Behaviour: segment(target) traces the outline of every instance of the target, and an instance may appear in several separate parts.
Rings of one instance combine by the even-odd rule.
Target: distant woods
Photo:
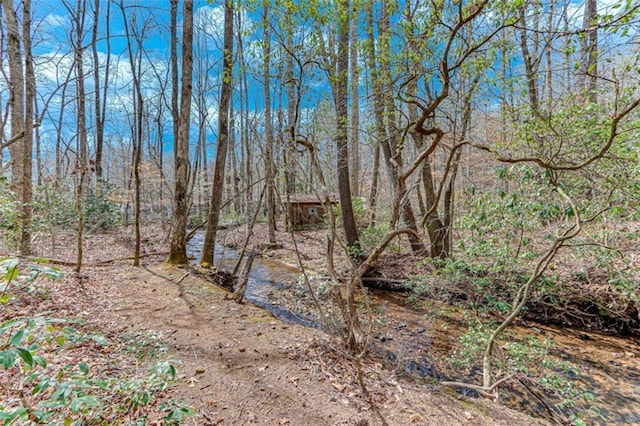
[[[463,233],[479,236],[483,225],[470,225],[467,215],[494,194],[505,199],[517,193],[521,222],[512,239],[528,228],[526,216],[544,193],[563,187],[579,208],[596,216],[611,210],[631,215],[638,198],[636,111],[639,101],[637,67],[637,5],[631,2],[493,2],[363,1],[359,0],[288,2],[269,0],[228,0],[206,4],[175,0],[151,6],[137,1],[84,0],[51,2],[2,0],[0,103],[2,181],[20,207],[15,222],[19,251],[29,255],[34,235],[57,224],[72,224],[78,232],[78,271],[82,264],[82,230],[134,224],[136,263],[142,249],[141,225],[159,220],[166,224],[170,263],[186,264],[186,228],[206,226],[205,249],[199,262],[212,265],[217,226],[225,222],[247,222],[256,214],[268,223],[270,245],[278,244],[276,230],[291,228],[291,211],[286,200],[295,195],[315,195],[320,200],[339,199],[339,236],[354,262],[363,262],[387,232],[399,231],[413,255],[445,260],[469,248]],[[562,204],[548,219],[562,219],[569,206]]]

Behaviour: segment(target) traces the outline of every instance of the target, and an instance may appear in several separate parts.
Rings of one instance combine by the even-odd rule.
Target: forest
[[[382,424],[640,424],[638,348],[640,340],[640,4],[634,0],[150,0],[0,0],[0,420],[5,424]]]

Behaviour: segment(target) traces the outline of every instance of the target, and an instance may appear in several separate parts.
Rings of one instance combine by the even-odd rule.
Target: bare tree
[[[76,198],[76,207],[78,219],[77,226],[77,258],[75,272],[79,274],[81,270],[83,258],[83,238],[85,222],[84,207],[84,192],[87,178],[88,168],[87,139],[86,106],[85,75],[84,70],[83,55],[86,47],[84,43],[86,10],[86,0],[77,0],[75,8],[65,1],[64,5],[71,15],[73,31],[70,38],[74,54],[74,64],[76,88],[76,105],[77,153],[74,171],[77,177]]]
[[[11,158],[11,188],[21,200],[21,235],[20,252],[24,255],[30,254],[31,235],[30,230],[31,214],[31,199],[33,108],[35,92],[34,84],[33,65],[31,54],[30,27],[30,1],[26,1],[23,8],[23,23],[24,51],[22,46],[17,14],[12,0],[3,0],[2,5],[7,34],[7,47],[9,71],[9,105],[11,121],[11,136],[9,142],[2,141],[2,148],[8,147]]]
[[[539,59],[537,54],[538,46],[534,43],[530,44],[530,33],[538,34],[537,28],[530,28],[527,23],[528,3],[523,3],[519,9],[519,13],[520,27],[518,31],[520,32],[520,45],[524,64],[528,91],[529,101],[532,111],[539,112],[538,77]]]
[[[337,58],[333,85],[336,116],[337,123],[335,140],[337,149],[337,165],[338,187],[342,217],[342,223],[351,256],[356,259],[361,258],[358,230],[354,216],[351,195],[351,186],[349,170],[348,137],[348,77],[349,65],[348,61],[350,21],[349,0],[340,0],[338,9]]]
[[[110,29],[111,1],[107,1],[104,20],[106,27],[106,34],[105,38],[106,46],[106,58],[103,82],[101,85],[100,70],[100,65],[97,40],[98,38],[98,29],[102,10],[100,0],[95,0],[93,14],[92,38],[91,42],[93,61],[94,93],[95,131],[95,170],[98,181],[102,180],[103,174],[103,163],[104,130],[105,124],[107,100],[107,91],[109,84],[109,79],[111,59],[110,56],[111,50]]]
[[[23,29],[25,73],[25,97],[24,101],[25,109],[24,135],[23,180],[23,186],[21,194],[22,198],[22,222],[20,252],[23,256],[31,254],[31,236],[32,238],[31,226],[33,211],[32,207],[33,153],[34,112],[35,104],[36,84],[32,51],[31,28],[31,0],[24,0],[23,5]]]
[[[285,143],[283,147],[283,153],[282,157],[284,170],[285,192],[285,196],[288,197],[296,192],[296,175],[292,156],[295,151],[296,142],[298,134],[298,114],[300,90],[296,97],[296,85],[293,49],[294,49],[292,15],[289,10],[285,9],[285,15],[283,21],[285,35],[285,39],[282,44],[287,52],[284,62],[284,69],[285,89],[287,101]],[[293,229],[293,208],[291,203],[287,204],[287,212],[286,216],[287,224],[287,229]]]
[[[269,17],[269,10],[270,0],[263,0],[263,48],[264,98],[265,106],[264,111],[266,148],[264,154],[266,180],[267,187],[266,200],[268,231],[269,244],[273,245],[277,244],[275,232],[276,228],[275,217],[275,187],[274,164],[273,160],[274,152],[274,147],[273,120],[271,106],[270,68],[271,58],[271,37]]]
[[[16,194],[21,194],[23,185],[24,151],[25,124],[24,109],[24,80],[23,59],[20,33],[16,11],[12,0],[2,0],[3,12],[6,28],[6,36],[9,70],[9,82],[10,89],[9,106],[11,121],[11,144],[5,144],[9,149],[11,160],[11,187]]]
[[[206,192],[210,185],[207,143],[207,130],[210,126],[209,104],[207,95],[211,91],[212,85],[210,76],[215,65],[209,55],[209,40],[212,36],[207,30],[208,23],[201,19],[196,24],[194,40],[196,54],[194,66],[195,88],[194,98],[197,115],[196,121],[197,131],[197,144],[193,170],[191,174],[192,188],[191,192],[195,193],[198,218],[203,211],[208,213],[209,201]]]
[[[425,248],[417,233],[416,220],[409,200],[406,196],[406,184],[399,179],[402,163],[401,150],[402,146],[399,142],[397,129],[395,129],[395,107],[391,93],[391,81],[389,33],[389,5],[386,1],[382,3],[379,25],[379,56],[376,51],[376,41],[374,37],[372,4],[365,3],[367,21],[368,49],[368,65],[373,87],[374,119],[375,119],[376,135],[383,154],[389,178],[395,193],[394,204],[401,204],[403,218],[407,227],[415,232],[407,233],[413,253],[421,256],[424,252]],[[397,218],[391,218],[392,227],[396,226]]]
[[[361,188],[359,147],[360,139],[359,135],[360,129],[359,123],[360,119],[359,87],[360,87],[359,77],[360,75],[358,61],[358,48],[357,43],[358,37],[357,30],[359,5],[357,0],[353,0],[350,12],[352,15],[350,23],[350,42],[349,46],[351,93],[351,136],[350,140],[351,174],[351,191],[354,196],[359,196]]]
[[[192,86],[193,54],[192,46],[193,38],[193,0],[184,0],[183,9],[182,69],[180,101],[180,111],[177,110],[177,30],[177,0],[171,0],[171,53],[173,90],[172,95],[172,112],[174,119],[174,135],[178,135],[174,141],[175,167],[175,184],[174,197],[175,209],[170,251],[168,262],[172,264],[183,265],[188,263],[186,251],[186,230],[188,211],[188,200],[189,196],[187,192],[189,179],[189,135],[191,104]]]
[[[253,174],[251,138],[249,136],[250,121],[249,92],[248,75],[247,71],[248,67],[245,58],[245,52],[243,47],[243,43],[240,30],[238,31],[237,44],[237,55],[239,63],[239,74],[238,78],[239,82],[239,113],[240,117],[239,130],[240,160],[242,164],[238,167],[243,171],[238,175],[242,180],[245,190],[243,200],[243,206],[241,211],[247,219],[254,199],[253,194]]]
[[[134,107],[133,116],[131,122],[133,149],[134,199],[134,210],[135,246],[133,266],[140,266],[141,236],[140,226],[141,212],[141,189],[140,166],[142,154],[142,145],[144,122],[143,118],[144,108],[144,101],[141,81],[142,75],[142,45],[145,35],[146,22],[142,24],[142,28],[138,30],[138,18],[135,13],[129,18],[122,0],[119,5],[122,14],[126,39],[127,37],[127,49],[132,78]]]
[[[582,80],[583,90],[586,92],[588,101],[595,102],[597,99],[596,92],[597,88],[598,70],[598,37],[597,14],[597,0],[586,0],[585,5],[583,28],[584,35],[581,39],[580,55],[579,70]]]
[[[229,106],[232,92],[233,72],[233,33],[234,7],[233,0],[225,0],[224,12],[225,20],[224,26],[223,69],[223,79],[219,107],[218,140],[211,196],[210,207],[200,263],[204,265],[213,265],[214,259],[214,250],[222,200],[228,139],[229,135],[228,123],[229,117]]]

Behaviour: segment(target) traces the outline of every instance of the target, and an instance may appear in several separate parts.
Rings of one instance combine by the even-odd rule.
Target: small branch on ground
[[[18,258],[34,263],[58,265],[64,266],[75,267],[77,264],[77,262],[66,261],[57,259],[53,259],[40,257],[28,257],[18,256]],[[124,257],[111,259],[90,263],[83,263],[83,266],[88,267],[96,267],[103,266],[114,263],[122,261],[134,260],[134,256],[128,256]],[[140,255],[139,258],[144,258],[156,256],[164,256],[169,253],[165,251],[161,251],[159,252],[152,252]]]
[[[255,254],[255,249],[256,248],[252,247],[244,263],[238,279],[238,283],[234,293],[229,297],[238,303],[241,303],[244,297],[249,276]]]

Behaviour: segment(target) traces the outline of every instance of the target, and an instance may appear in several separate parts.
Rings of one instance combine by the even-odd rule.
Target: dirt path
[[[187,402],[197,411],[194,424],[334,425],[401,424],[430,425],[472,424],[507,425],[535,423],[531,418],[508,409],[482,401],[465,401],[433,387],[404,383],[372,359],[367,359],[364,364],[365,379],[374,405],[366,401],[357,385],[356,369],[331,346],[339,343],[320,331],[282,323],[266,311],[247,304],[240,305],[225,299],[225,291],[179,269],[160,264],[146,268],[95,269],[94,277],[99,280],[102,273],[114,274],[119,278],[102,290],[109,293],[113,304],[113,320],[138,331],[150,329],[161,332],[170,348],[169,355],[181,361],[179,369],[182,379],[172,392],[175,397]]]
[[[384,367],[384,361],[371,355],[362,361],[362,379],[368,390],[368,398],[363,395],[354,363],[343,353],[339,340],[318,330],[283,323],[264,310],[248,304],[238,304],[225,298],[227,291],[183,270],[163,264],[163,256],[148,256],[143,259],[143,267],[133,268],[128,261],[104,262],[109,259],[125,258],[131,254],[132,238],[125,234],[116,232],[89,236],[85,242],[87,264],[79,279],[68,266],[62,266],[64,277],[56,281],[42,280],[42,297],[35,298],[25,295],[1,313],[3,317],[46,315],[58,318],[86,318],[85,328],[102,334],[118,344],[107,347],[84,345],[74,353],[74,363],[84,359],[97,373],[105,365],[112,371],[132,376],[147,370],[127,350],[127,338],[136,340],[132,348],[148,346],[151,351],[158,343],[167,350],[166,355],[178,361],[179,380],[168,388],[166,398],[180,401],[194,409],[195,415],[184,424],[205,425],[236,425],[249,424],[272,425],[520,425],[543,424],[526,415],[487,401],[461,397],[448,388],[441,388],[434,382],[409,380]],[[70,262],[74,260],[74,236],[70,234],[57,235],[56,246],[42,245],[39,255]],[[158,237],[146,241],[146,253],[161,251],[164,246]]]

